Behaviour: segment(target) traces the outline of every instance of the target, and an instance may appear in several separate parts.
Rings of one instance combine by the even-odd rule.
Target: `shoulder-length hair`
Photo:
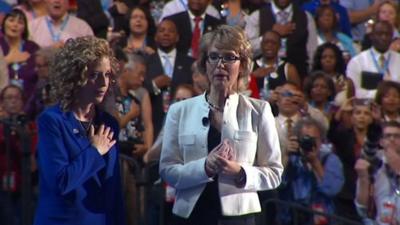
[[[252,54],[251,45],[246,36],[243,30],[239,27],[232,26],[226,25],[221,25],[216,29],[212,31],[205,34],[202,39],[200,45],[200,52],[198,62],[198,68],[201,73],[206,74],[206,64],[208,53],[209,48],[213,45],[219,49],[232,50],[238,53],[240,58],[240,65],[242,69],[239,75],[239,78],[245,77],[249,75],[251,71],[253,62],[252,59]]]
[[[51,61],[49,74],[50,82],[52,88],[51,93],[52,101],[60,103],[62,110],[66,111],[71,109],[71,107],[75,100],[76,95],[80,90],[88,81],[88,67],[92,67],[98,64],[105,57],[110,59],[113,72],[113,77],[111,78],[111,82],[115,81],[114,73],[117,67],[116,60],[114,59],[112,51],[106,40],[100,39],[93,36],[86,36],[68,40],[63,47],[56,54],[54,60]]]
[[[345,75],[345,71],[346,67],[342,52],[337,45],[334,44],[329,42],[326,42],[318,47],[314,56],[313,65],[313,71],[322,70],[322,66],[321,61],[323,52],[327,49],[330,49],[334,51],[336,62],[335,68],[335,72],[336,72],[340,74]]]
[[[25,14],[22,10],[15,8],[14,9],[5,15],[4,19],[3,19],[1,27],[3,34],[5,34],[5,23],[8,18],[13,17],[22,18],[22,19],[24,23],[24,29],[22,35],[22,39],[26,40],[27,38],[28,40],[29,33],[28,28],[28,24],[27,19]]]

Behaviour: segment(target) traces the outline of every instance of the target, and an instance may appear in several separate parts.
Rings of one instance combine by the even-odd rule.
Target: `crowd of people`
[[[213,224],[313,224],[317,225],[350,223],[392,225],[400,222],[400,0],[106,0],[9,0],[0,2],[0,218],[6,225],[44,224],[125,224]],[[280,202],[293,203],[298,207],[337,216],[337,221],[323,214],[299,212]],[[157,169],[147,181],[144,191],[139,188],[140,174]],[[117,153],[125,155],[129,160],[120,159]]]

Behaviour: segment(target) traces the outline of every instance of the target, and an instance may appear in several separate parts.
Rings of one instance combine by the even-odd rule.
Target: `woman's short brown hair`
[[[113,56],[112,51],[106,40],[100,39],[93,36],[86,36],[68,40],[62,48],[56,54],[54,60],[51,61],[49,74],[50,82],[52,88],[51,92],[51,96],[54,102],[59,102],[64,111],[69,110],[76,99],[76,95],[80,90],[88,81],[88,67],[97,65],[104,57],[109,58],[111,62],[113,70],[113,74],[115,74],[116,62]],[[110,79],[115,81],[115,76]]]
[[[206,64],[208,53],[209,48],[213,45],[219,49],[232,50],[239,53],[241,70],[239,76],[240,77],[249,76],[251,71],[253,62],[251,53],[252,55],[251,45],[246,36],[244,32],[240,27],[225,25],[221,25],[216,29],[210,32],[206,33],[203,37],[201,41],[200,48],[200,56],[198,60],[198,68],[201,73],[206,74]]]

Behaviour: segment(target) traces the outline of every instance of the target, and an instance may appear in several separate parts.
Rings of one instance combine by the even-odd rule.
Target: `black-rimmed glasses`
[[[207,58],[209,63],[212,64],[217,64],[221,59],[222,61],[222,63],[228,64],[232,64],[236,61],[240,59],[240,57],[235,55],[236,54],[230,53],[226,53],[221,55],[215,52],[212,52],[208,54]]]

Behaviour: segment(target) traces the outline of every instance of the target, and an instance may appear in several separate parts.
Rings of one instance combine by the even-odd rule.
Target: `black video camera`
[[[300,149],[302,153],[304,153],[311,152],[316,145],[316,141],[315,138],[308,135],[306,135],[301,138],[300,138],[298,142],[299,142]]]
[[[362,153],[361,157],[366,160],[370,163],[369,173],[372,175],[382,166],[382,161],[377,155],[378,150],[379,152],[380,146],[379,142],[382,135],[382,129],[381,125],[376,123],[373,123],[369,125],[367,133],[367,137],[362,149]]]

